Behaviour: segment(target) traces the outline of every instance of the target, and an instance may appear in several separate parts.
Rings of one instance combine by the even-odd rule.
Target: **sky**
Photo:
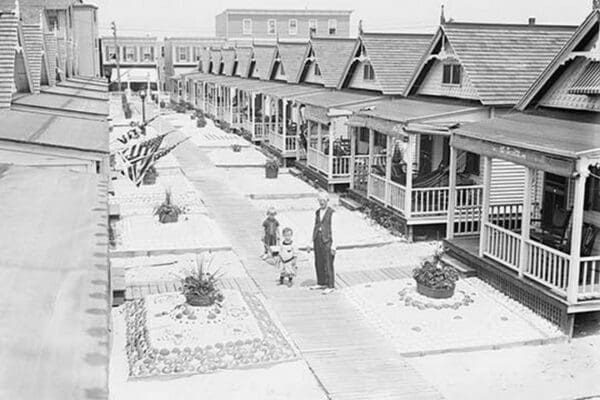
[[[592,9],[592,0],[416,0],[329,0],[325,1],[291,0],[260,0],[251,2],[244,0],[209,1],[204,0],[89,0],[99,6],[100,34],[110,34],[110,22],[115,21],[120,35],[148,35],[160,38],[167,36],[214,36],[214,25],[215,15],[228,8],[302,9],[306,8],[323,9],[348,9],[353,10],[351,21],[351,34],[356,35],[359,20],[363,20],[364,31],[415,32],[433,32],[439,23],[440,7],[444,3],[446,17],[463,22],[487,22],[526,23],[529,17],[536,17],[537,23],[579,25]]]

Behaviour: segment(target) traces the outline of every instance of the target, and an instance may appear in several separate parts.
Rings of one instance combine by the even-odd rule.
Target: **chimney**
[[[536,23],[536,18],[534,17],[529,17],[528,22],[529,25],[535,25]]]
[[[364,32],[363,29],[363,21],[361,20],[359,20],[358,30],[358,34],[361,36],[362,36]]]
[[[446,22],[444,11],[444,6],[442,3],[441,7],[440,24],[440,25],[444,25]]]

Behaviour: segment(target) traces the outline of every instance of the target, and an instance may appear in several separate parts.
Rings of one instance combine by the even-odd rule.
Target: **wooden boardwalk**
[[[331,400],[442,399],[441,395],[412,368],[374,328],[370,326],[339,291],[325,297],[318,291],[311,291],[299,285],[290,288],[275,285],[273,270],[260,259],[261,247],[258,241],[263,213],[255,208],[247,198],[230,190],[224,183],[223,173],[211,165],[209,159],[198,147],[186,142],[174,151],[185,173],[200,193],[205,203],[222,230],[231,240],[234,250],[241,259],[250,276],[264,295],[316,378],[320,383]],[[384,268],[379,270],[348,272],[338,275],[338,286],[342,287],[360,283],[405,277],[406,273],[394,268]]]

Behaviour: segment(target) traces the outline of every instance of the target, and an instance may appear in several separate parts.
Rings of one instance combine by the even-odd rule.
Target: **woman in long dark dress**
[[[315,253],[315,266],[317,278],[317,285],[312,287],[315,289],[324,289],[323,294],[331,293],[334,289],[335,283],[335,276],[333,263],[336,250],[333,243],[332,226],[332,219],[334,210],[328,206],[329,198],[326,192],[320,192],[318,199],[320,208],[315,212],[315,220],[313,232],[313,246]]]

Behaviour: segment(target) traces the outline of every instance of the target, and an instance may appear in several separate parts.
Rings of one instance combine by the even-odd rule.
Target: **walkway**
[[[262,248],[259,242],[261,221],[264,217],[262,211],[257,210],[248,199],[233,191],[224,183],[226,179],[223,171],[213,166],[205,153],[188,141],[179,146],[174,152],[182,166],[183,171],[200,193],[209,211],[225,234],[229,237],[234,248],[252,278],[265,296],[312,371],[330,398],[335,400],[356,399],[366,400],[405,399],[439,399],[443,397],[413,369],[374,328],[364,321],[339,291],[327,297],[305,288],[306,283],[290,288],[276,285],[276,276],[272,268],[259,258]]]

